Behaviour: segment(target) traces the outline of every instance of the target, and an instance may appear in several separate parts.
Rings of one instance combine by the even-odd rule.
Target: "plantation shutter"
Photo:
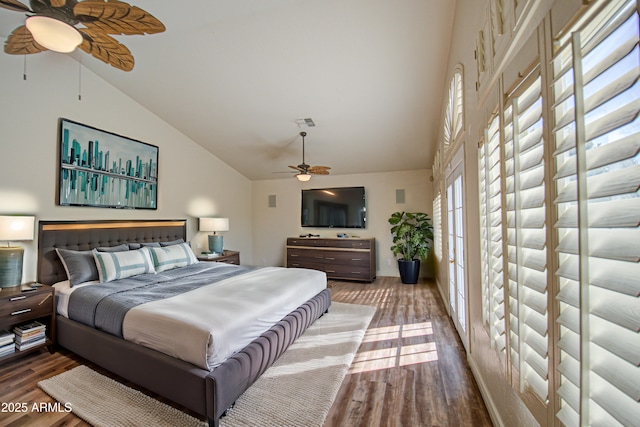
[[[566,426],[597,425],[637,425],[640,418],[640,174],[640,83],[639,19],[636,0],[612,0],[595,4],[592,19],[577,22],[570,39],[560,41],[553,60],[553,107],[556,174],[554,178],[557,196],[555,202],[558,219],[555,225],[558,242],[557,252],[559,269],[555,272],[558,280],[560,361],[557,369],[560,375],[558,419]]]
[[[495,115],[491,120],[485,132],[485,141],[480,150],[480,194],[482,261],[483,287],[484,297],[484,313],[489,329],[492,346],[501,352],[506,352],[505,310],[503,239],[502,202],[501,161],[499,116]]]
[[[522,82],[514,93],[509,95],[504,115],[504,147],[506,194],[507,242],[510,348],[512,372],[518,380],[520,393],[530,389],[545,404],[548,399],[548,369],[549,365],[548,340],[546,220],[545,191],[545,169],[544,158],[542,85],[540,73],[537,69]]]

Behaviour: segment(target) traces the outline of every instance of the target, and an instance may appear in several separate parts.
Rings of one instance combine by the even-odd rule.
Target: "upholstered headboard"
[[[55,250],[57,248],[76,250],[88,250],[102,246],[115,246],[124,242],[133,243],[169,241],[180,239],[186,240],[186,220],[134,220],[114,221],[105,220],[101,221],[39,221],[37,276],[40,283],[53,284],[67,279],[66,273]]]

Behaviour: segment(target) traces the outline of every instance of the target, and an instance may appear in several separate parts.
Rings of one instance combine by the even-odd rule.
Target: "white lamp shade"
[[[229,229],[229,218],[199,218],[199,231],[211,231],[215,232],[228,231]]]
[[[42,46],[52,51],[64,53],[69,53],[75,50],[75,48],[81,44],[83,40],[82,36],[78,30],[72,26],[66,23],[50,17],[36,15],[28,17],[25,24],[27,28],[31,33],[35,41]]]
[[[298,180],[302,182],[306,182],[310,180],[311,179],[311,175],[307,173],[300,173],[295,175]]]
[[[34,240],[34,232],[35,216],[0,216],[0,241],[13,241]]]

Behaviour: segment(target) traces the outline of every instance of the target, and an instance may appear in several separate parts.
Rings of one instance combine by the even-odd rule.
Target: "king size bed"
[[[186,220],[128,221],[40,221],[38,238],[38,282],[55,285],[57,298],[56,335],[57,344],[138,385],[193,411],[207,420],[210,426],[217,426],[220,418],[242,393],[318,318],[329,309],[331,298],[324,274],[313,270],[289,269],[271,267],[255,268],[212,262],[198,262],[186,241]]]

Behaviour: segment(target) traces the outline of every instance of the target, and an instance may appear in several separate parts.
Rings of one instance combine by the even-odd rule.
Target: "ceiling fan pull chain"
[[[81,80],[82,72],[82,63],[81,56],[78,61],[79,65],[78,76],[78,100],[81,101],[82,101],[82,78]]]
[[[27,56],[25,53],[24,57],[23,66],[23,80],[26,81],[27,79]]]

